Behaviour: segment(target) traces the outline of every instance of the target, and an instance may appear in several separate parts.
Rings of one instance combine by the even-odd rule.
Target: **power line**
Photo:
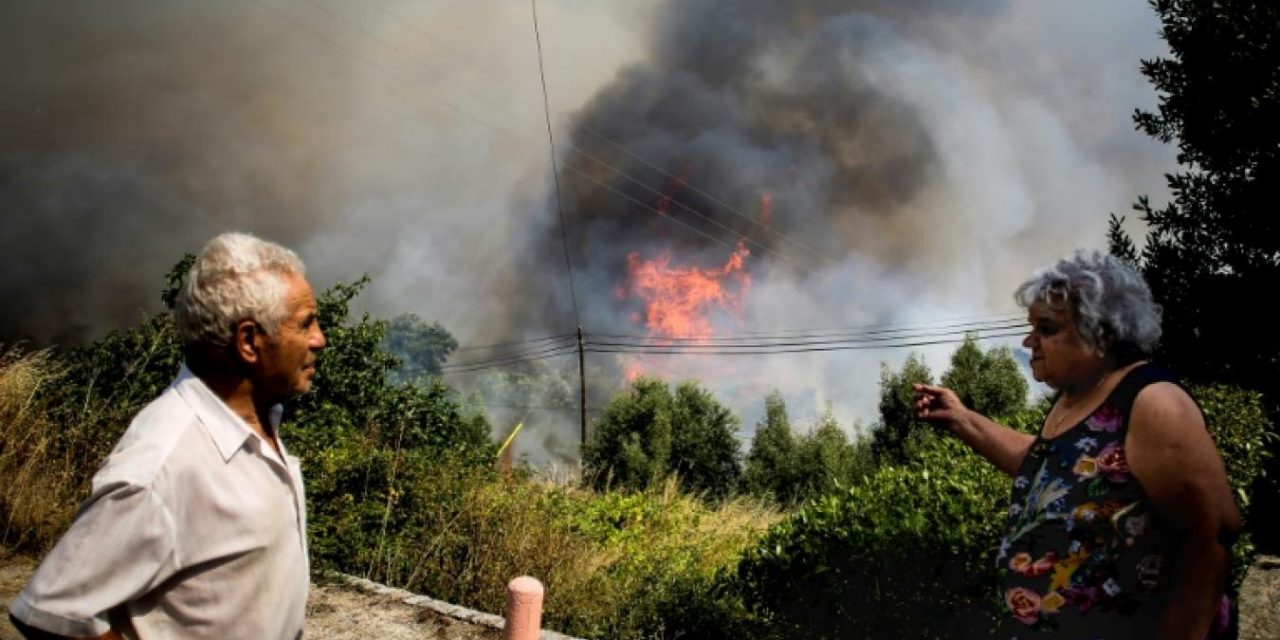
[[[687,343],[716,345],[728,342],[755,343],[766,343],[789,340],[854,339],[880,335],[922,333],[926,336],[1022,328],[1027,326],[1025,320],[1010,320],[1003,321],[953,324],[924,325],[913,328],[877,328],[873,326],[816,332],[781,332],[774,334],[721,334],[703,337],[691,337],[656,335],[644,335],[593,333],[593,337],[621,340],[640,340],[649,343]],[[901,335],[897,338],[917,337],[910,335]]]
[[[576,343],[551,343],[514,352],[503,353],[484,356],[467,361],[442,365],[442,369],[455,369],[468,367],[479,364],[510,359],[516,359],[529,356],[541,355],[550,351],[572,347],[576,349]]]
[[[575,333],[566,333],[538,338],[523,340],[483,345],[469,346],[459,347],[453,352],[481,350],[489,350],[511,346],[531,345],[544,342],[563,340],[575,337]]]
[[[966,336],[961,338],[943,338],[927,340],[897,338],[873,339],[857,341],[836,341],[748,346],[728,345],[707,345],[707,349],[694,346],[675,346],[633,345],[606,343],[588,343],[585,348],[586,353],[603,354],[736,356],[752,356],[861,350],[880,350],[962,343],[970,337]],[[554,357],[574,354],[577,350],[576,345],[566,345],[493,359],[441,367],[443,373],[465,373],[530,363]],[[1011,331],[1005,330],[971,336],[977,341],[1024,336],[1026,331]]]
[[[575,347],[570,349],[538,355],[524,356],[504,361],[499,361],[480,364],[466,368],[453,369],[440,371],[443,374],[455,374],[472,373],[484,370],[499,368],[505,368],[528,364],[559,356],[570,355],[577,353],[577,348]]]
[[[904,348],[945,344],[963,343],[963,339],[940,339],[876,344],[869,344],[865,342],[849,343],[834,343],[827,345],[770,349],[736,350],[729,349],[719,350],[690,350],[686,348],[646,347],[633,348],[629,347],[595,346],[588,346],[587,351],[591,353],[621,353],[659,355],[694,355],[739,356],[772,355],[794,353],[823,352],[853,350],[874,350]],[[1024,332],[995,333],[975,336],[975,340],[982,341],[1000,338],[1023,336]]]
[[[442,366],[441,372],[461,372],[503,365],[517,364],[528,361],[534,361],[557,355],[564,355],[570,353],[576,353],[577,348],[576,344],[554,345],[518,353],[508,354],[492,358]]]
[[[738,332],[733,334],[717,334],[717,336],[757,337],[807,335],[839,335],[851,332],[886,332],[896,330],[922,330],[948,328],[956,328],[993,323],[1011,322],[1017,320],[1025,320],[1025,314],[1021,313],[1008,312],[999,314],[946,318],[923,322],[895,323],[876,323],[839,328],[810,328],[789,330],[777,329]],[[624,334],[593,334],[600,335],[619,336]],[[668,336],[654,336],[664,338]]]
[[[736,208],[685,180],[680,181],[692,190],[748,221],[761,227],[772,234],[805,250],[827,263],[836,262],[805,244],[791,238],[757,220],[753,217],[740,211]],[[661,174],[671,179],[680,179],[666,171],[656,164],[633,152],[589,126],[584,124],[582,130],[616,148],[623,153],[637,160]]]
[[[567,169],[635,203],[657,214],[662,217],[680,225],[736,252],[737,248],[695,227],[676,218],[663,213],[654,207],[637,199],[598,179],[570,165]]]
[[[929,333],[919,333],[908,335],[880,337],[837,339],[815,338],[758,342],[700,343],[673,344],[627,341],[597,341],[590,343],[593,347],[615,347],[645,349],[667,349],[691,352],[697,352],[720,349],[749,350],[821,345],[895,343],[904,341],[947,336],[958,336],[957,341],[962,340],[966,337],[982,335],[978,332],[945,331]],[[1012,331],[1011,335],[1021,335],[1025,332],[1015,326],[989,328],[986,333],[1008,333]]]
[[[869,325],[814,333],[798,332],[759,336],[744,334],[737,336],[713,336],[705,338],[687,338],[663,336],[634,336],[622,334],[591,334],[584,350],[594,353],[644,353],[718,355],[768,354],[829,349],[798,349],[798,347],[830,347],[842,345],[852,348],[897,348],[901,346],[914,346],[921,339],[976,334],[977,339],[1023,335],[1026,322],[1003,322],[968,322],[925,324],[896,328],[891,325]],[[527,344],[516,351],[493,354],[462,363],[452,363],[442,366],[443,372],[464,372],[520,364],[558,355],[567,355],[575,349],[574,334],[562,334],[525,342],[499,343],[490,346]],[[964,336],[935,342],[963,342]]]
[[[792,262],[789,257],[751,238],[728,227],[677,199],[670,197],[671,202],[699,218],[730,234],[739,236],[743,242],[757,246],[762,250],[775,255],[787,262]],[[661,197],[667,197],[664,193],[625,173],[593,155],[574,145],[573,149],[590,160],[607,168],[619,175],[636,184],[643,189]],[[669,213],[664,213],[659,210],[655,209],[660,215],[669,216]]]

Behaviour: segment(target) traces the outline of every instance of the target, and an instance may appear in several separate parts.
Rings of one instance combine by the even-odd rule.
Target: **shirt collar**
[[[259,438],[240,417],[199,378],[192,373],[184,363],[177,377],[171,385],[192,410],[208,432],[225,461],[229,461],[238,451],[242,449],[249,438]],[[271,407],[268,417],[273,432],[277,433],[283,412],[283,405],[277,404]]]

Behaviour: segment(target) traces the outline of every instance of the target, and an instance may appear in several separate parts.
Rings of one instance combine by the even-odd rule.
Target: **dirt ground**
[[[496,630],[439,614],[429,610],[404,604],[395,599],[336,585],[313,586],[308,600],[305,637],[329,640],[361,640],[373,638],[384,640],[498,640],[502,635]],[[0,601],[3,605],[3,620],[0,624],[0,640],[23,640],[8,621],[7,606],[20,591],[35,567],[35,562],[22,556],[8,555],[0,549]]]
[[[428,639],[451,640],[497,640],[502,636],[499,631],[452,618],[425,609],[407,605],[393,598],[366,593],[335,585],[326,585],[312,589],[308,605],[306,628],[306,637],[339,640],[352,640],[374,638],[391,640]]]
[[[1259,556],[1247,574],[1241,589],[1240,604],[1241,640],[1280,640],[1280,557],[1268,556]]]
[[[336,585],[324,585],[312,588],[307,612],[306,633],[307,638],[350,640],[373,638],[391,640],[499,640],[499,631],[402,603],[397,599]],[[1241,592],[1241,640],[1280,640],[1280,557],[1260,556],[1247,575]],[[7,606],[21,589],[34,567],[34,561],[21,556],[8,555],[0,549],[0,600],[6,611],[0,626],[0,640],[23,640],[7,621]]]

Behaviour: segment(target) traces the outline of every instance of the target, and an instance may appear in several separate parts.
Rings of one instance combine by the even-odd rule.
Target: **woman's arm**
[[[917,418],[948,429],[974,450],[1002,471],[1011,476],[1015,475],[1035,438],[999,424],[967,408],[950,389],[938,386],[914,384],[916,413]]]
[[[1160,619],[1156,637],[1202,640],[1208,632],[1226,585],[1231,545],[1241,528],[1241,516],[1232,496],[1222,460],[1208,433],[1201,413],[1195,403],[1181,388],[1171,383],[1156,383],[1142,390],[1134,401],[1125,448],[1128,464],[1159,512],[1173,527],[1178,538],[1172,559],[1171,598]]]

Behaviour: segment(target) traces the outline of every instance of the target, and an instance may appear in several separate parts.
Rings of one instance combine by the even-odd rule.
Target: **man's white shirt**
[[[31,626],[67,636],[96,636],[113,627],[139,639],[198,638],[294,639],[302,635],[309,581],[305,505],[299,461],[280,446],[284,459],[184,366],[175,381],[136,417],[93,480],[91,494],[70,526],[10,608],[11,614]],[[280,406],[272,411],[273,426],[279,426]]]

